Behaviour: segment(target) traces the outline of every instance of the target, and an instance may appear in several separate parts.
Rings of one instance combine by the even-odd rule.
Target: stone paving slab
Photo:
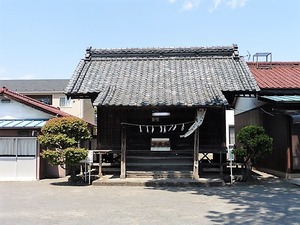
[[[189,187],[187,186],[210,187],[217,187],[224,186],[225,182],[221,179],[217,178],[202,178],[198,179],[184,178],[167,178],[163,179],[145,178],[130,178],[122,179],[115,177],[107,175],[105,176],[92,182],[92,185],[99,186],[142,186],[151,187],[168,186]]]

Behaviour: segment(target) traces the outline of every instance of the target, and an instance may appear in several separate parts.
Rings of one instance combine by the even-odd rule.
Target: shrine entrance
[[[101,110],[100,120],[97,126],[102,128],[99,133],[98,137],[99,149],[108,149],[120,152],[120,170],[121,178],[132,177],[190,177],[197,178],[199,173],[199,152],[203,146],[212,145],[220,147],[224,145],[225,139],[225,130],[223,108],[218,108],[203,110],[203,114],[197,114],[197,109],[183,109],[144,110],[114,110],[105,108]],[[198,127],[195,123],[201,121]],[[220,158],[214,157],[213,161]],[[103,170],[105,174],[105,168]]]

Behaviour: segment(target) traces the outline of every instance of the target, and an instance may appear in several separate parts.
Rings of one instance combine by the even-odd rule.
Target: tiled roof
[[[0,87],[9,87],[10,90],[15,92],[24,93],[36,93],[34,92],[40,93],[44,93],[42,92],[49,93],[53,93],[58,92],[62,93],[67,85],[69,81],[69,79],[34,79],[32,80],[0,80]]]
[[[63,116],[71,116],[71,115],[62,111],[57,108],[46,104],[39,101],[26,96],[9,90],[5,87],[4,87],[0,89],[0,94],[2,94],[6,97],[17,101],[29,106],[50,114],[52,115]]]
[[[300,62],[274,62],[270,63],[260,62],[247,62],[248,65],[258,84],[261,89],[300,89]]]
[[[70,81],[66,89],[66,94],[73,97],[85,97],[89,96],[94,98],[94,105],[119,106],[194,106],[227,105],[228,103],[223,92],[246,93],[256,93],[259,89],[246,64],[238,55],[238,51],[236,46],[228,46],[230,47],[186,48],[157,48],[135,49],[88,49],[86,53],[86,58],[81,60]]]

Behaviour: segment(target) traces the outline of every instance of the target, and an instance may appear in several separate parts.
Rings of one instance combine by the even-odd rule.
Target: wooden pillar
[[[223,120],[222,125],[223,123],[222,130],[223,132],[222,133],[223,135],[222,148],[220,152],[220,174],[223,175],[223,157],[225,153],[224,152],[226,149],[226,128],[227,130],[226,125],[226,109],[224,105],[222,108],[222,113],[223,117],[222,118]]]
[[[36,179],[39,180],[40,180],[41,175],[41,171],[40,164],[41,163],[40,158],[40,145],[38,141],[36,139],[36,157],[35,155],[36,159]]]
[[[220,156],[220,160],[219,158],[220,162],[220,175],[223,175],[223,160],[222,160],[224,152],[221,150],[219,154]]]
[[[122,125],[121,136],[121,173],[120,177],[121,179],[125,179],[126,177],[126,126],[124,125]]]
[[[99,170],[98,174],[99,178],[102,178],[103,177],[102,168],[102,154],[103,153],[99,152]]]
[[[199,128],[197,128],[194,133],[194,157],[193,174],[193,179],[199,179],[199,162],[198,158],[199,148]]]
[[[289,179],[290,178],[291,168],[291,154],[292,156],[291,151],[291,150],[288,146],[286,154],[287,155],[287,159],[286,174],[286,179]]]

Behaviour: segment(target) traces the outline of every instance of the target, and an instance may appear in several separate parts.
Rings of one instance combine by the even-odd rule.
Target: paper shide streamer
[[[197,112],[197,116],[195,121],[184,122],[184,123],[169,124],[155,125],[151,124],[147,125],[143,124],[125,123],[125,122],[121,124],[125,125],[134,126],[138,126],[139,128],[139,132],[142,133],[144,132],[149,133],[154,133],[156,130],[156,128],[159,128],[159,133],[166,133],[176,131],[176,130],[178,126],[180,127],[180,131],[184,131],[185,129],[185,125],[188,124],[192,124],[190,128],[188,130],[184,135],[180,135],[180,137],[184,137],[184,138],[188,136],[192,133],[201,125],[203,121],[205,116],[206,110],[198,110]]]

